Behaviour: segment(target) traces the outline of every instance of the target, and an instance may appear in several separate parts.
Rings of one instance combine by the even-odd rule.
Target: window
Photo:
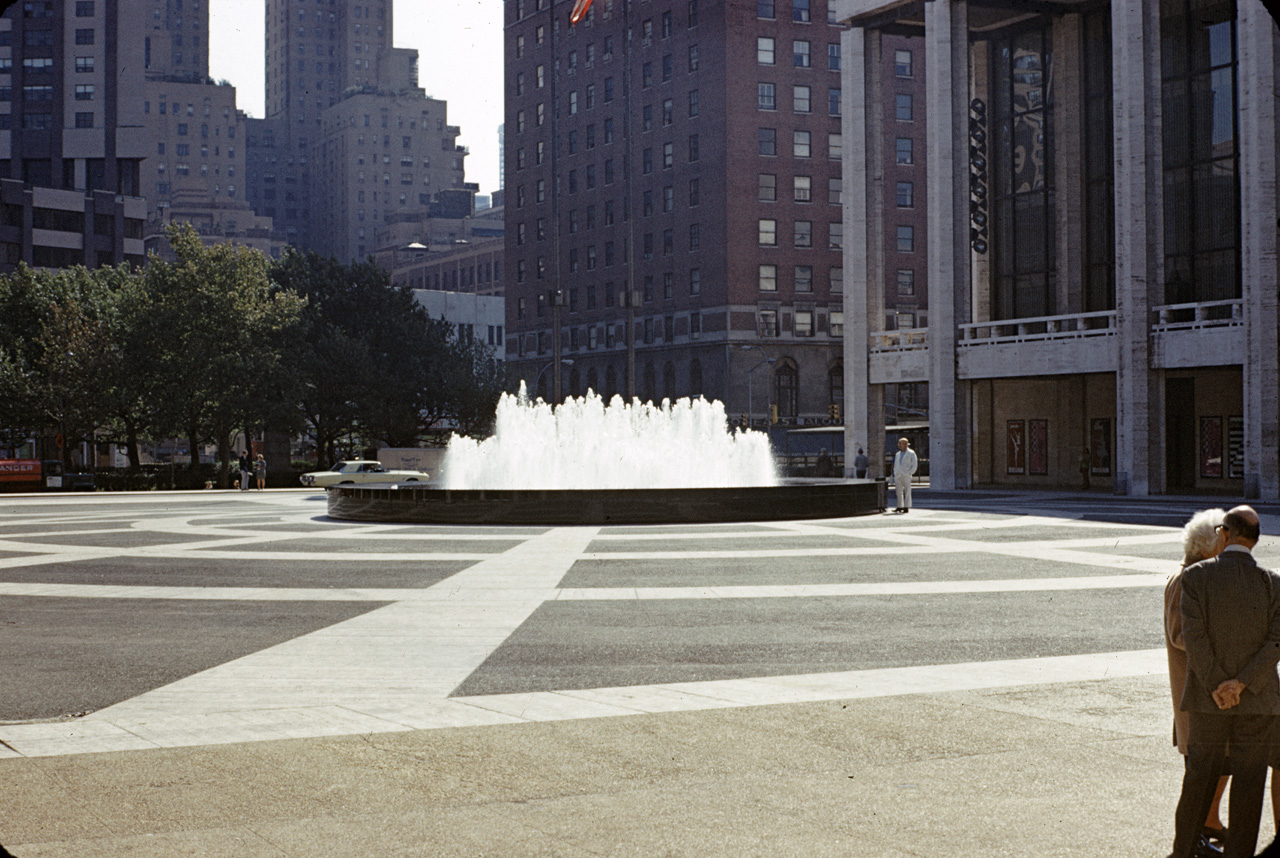
[[[842,90],[839,88],[828,88],[828,114],[831,116],[840,116],[841,112]]]
[[[828,135],[828,157],[832,160],[840,160],[842,153],[842,134],[839,132],[830,132]]]
[[[796,22],[810,22],[810,0],[792,0],[793,5],[792,10],[792,19]]]
[[[828,242],[829,249],[842,249],[843,245],[843,226],[841,222],[832,222],[828,224],[829,241]]]
[[[75,128],[94,128],[94,114],[91,112],[77,112],[75,115]]]
[[[914,269],[897,269],[896,278],[897,293],[900,295],[911,296],[915,294],[914,285]]]
[[[842,204],[842,179],[838,177],[833,177],[828,179],[828,204],[837,206]]]
[[[696,27],[698,23],[698,0],[689,0],[688,5],[687,27],[692,28]]]
[[[914,252],[914,226],[896,226],[896,239],[897,251],[903,253],[909,253]]]
[[[843,268],[839,266],[829,268],[830,291],[833,293],[842,293],[843,289]]]
[[[663,188],[663,213],[669,213],[673,211],[674,203],[674,187],[669,185]],[[649,193],[647,190],[645,193]]]
[[[775,4],[775,0],[757,0],[757,17],[764,19],[772,19],[776,18]]]
[[[793,42],[793,63],[796,68],[809,68],[811,65],[810,46],[810,42],[806,40],[797,40]]]
[[[76,29],[75,34],[75,45],[95,45],[95,31],[92,29]]]
[[[760,128],[758,131],[758,152],[760,155],[777,156],[777,134],[776,129],[770,128]]]
[[[673,99],[665,99],[663,103],[663,126],[669,126],[673,121]]]
[[[690,294],[695,295],[700,294],[701,278],[700,268],[691,268],[689,275]]]
[[[696,117],[699,113],[698,89],[694,89],[689,92],[688,97],[688,117]]]
[[[895,50],[894,59],[894,73],[896,77],[909,78],[913,77],[913,71],[912,52],[909,50]]]
[[[674,296],[674,276],[672,272],[666,272],[663,276],[663,298],[670,301]]]
[[[834,337],[843,337],[843,312],[839,310],[833,310],[829,312],[828,331],[829,336]],[[833,384],[833,399],[835,390],[839,389],[841,393],[843,392],[843,375],[841,371],[840,378],[839,388],[835,388]],[[839,367],[833,368],[832,372],[834,375]]]
[[[94,100],[95,90],[95,86],[91,84],[79,84],[75,86],[75,100],[82,101]]]
[[[913,182],[907,181],[900,181],[896,183],[896,205],[900,208],[913,208]]]
[[[895,155],[896,163],[900,165],[909,165],[913,164],[913,140],[910,138],[896,138],[895,145]]]
[[[757,58],[759,64],[768,65],[774,65],[776,61],[775,39],[771,37],[757,37]]]
[[[758,84],[758,97],[757,104],[759,110],[776,110],[776,87],[774,83],[766,83],[762,82]]]
[[[91,56],[87,57],[75,57],[75,70],[77,73],[88,72],[93,72],[95,69],[95,58]]]
[[[794,313],[793,332],[796,337],[813,337],[813,311],[806,309],[797,309]]]
[[[699,67],[699,62],[698,45],[691,45],[688,50],[688,72],[692,73],[698,71]]]
[[[653,83],[652,64],[651,62],[645,62],[642,67],[642,87],[647,89],[651,87]]]
[[[895,118],[899,121],[912,121],[913,117],[913,99],[911,94],[895,94]]]
[[[794,267],[795,289],[798,292],[813,292],[813,271],[812,266],[804,265],[798,265]]]
[[[839,71],[841,67],[841,47],[839,43],[828,43],[828,52],[827,69],[835,71]]]
[[[645,189],[642,195],[642,217],[648,217],[652,216],[654,210],[653,205],[653,195],[652,190]]]
[[[777,246],[777,223],[776,219],[759,219],[758,224],[758,242],[760,246],[765,246],[770,247]]]
[[[689,207],[697,207],[700,203],[700,180],[696,178],[689,180],[689,186],[688,203]]]
[[[776,292],[777,288],[777,266],[772,264],[760,264],[758,271],[758,281],[760,291]]]
[[[652,130],[654,126],[653,117],[653,110],[652,105],[644,105],[642,109],[642,130],[647,132]]]
[[[653,153],[651,147],[646,147],[642,153],[642,173],[646,175],[653,173]]]
[[[809,176],[795,176],[793,196],[794,201],[800,203],[807,203],[812,202],[812,178]]]
[[[699,136],[696,134],[691,134],[688,140],[688,161],[695,162],[699,160]]]
[[[797,130],[793,132],[793,156],[805,158],[811,157],[811,132]]]
[[[662,13],[661,21],[662,37],[665,39],[670,37],[672,33],[672,14],[669,10]]]
[[[776,186],[776,175],[772,174],[759,174],[758,179],[758,201],[769,202],[776,201],[777,197]]]
[[[813,225],[811,221],[796,221],[794,225],[794,246],[798,248],[809,248],[813,246]]]
[[[774,309],[760,309],[758,312],[758,335],[762,337],[768,337],[772,338],[778,336],[778,324],[777,311]]]
[[[664,169],[669,169],[673,167],[674,153],[673,143],[668,142],[663,144],[663,165]]]
[[[694,223],[689,225],[689,251],[692,252],[700,250],[700,223]]]
[[[578,95],[577,91],[571,91],[569,95],[569,115],[575,115],[578,113]]]
[[[76,17],[93,17],[95,13],[95,4],[94,0],[77,0],[75,8],[75,13]]]
[[[811,112],[811,90],[809,86],[794,85],[793,90],[793,108],[796,113],[807,113]]]
[[[671,54],[665,54],[662,59],[662,82],[668,82],[672,79],[673,73],[673,59]]]

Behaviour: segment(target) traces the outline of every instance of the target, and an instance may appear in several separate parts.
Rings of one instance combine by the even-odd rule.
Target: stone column
[[[1237,13],[1239,152],[1240,157],[1242,294],[1248,360],[1243,369],[1244,468],[1244,497],[1274,500],[1280,497],[1280,403],[1276,383],[1280,370],[1277,323],[1280,318],[1280,274],[1277,267],[1277,225],[1280,221],[1277,200],[1277,115],[1276,94],[1280,32],[1260,0],[1238,0]]]
[[[969,385],[958,378],[956,355],[957,325],[968,320],[971,283],[971,252],[969,244],[969,197],[968,120],[970,93],[968,33],[968,8],[966,0],[935,0],[925,4],[925,107],[929,120],[926,150],[927,185],[929,342],[930,485],[942,488],[966,488],[971,484],[972,465]]]
[[[1115,208],[1116,305],[1118,332],[1115,445],[1113,487],[1114,493],[1143,495],[1163,489],[1161,450],[1151,450],[1151,427],[1159,391],[1154,389],[1149,369],[1151,307],[1163,290],[1161,91],[1158,4],[1135,0],[1112,0],[1112,36]]]
[[[842,32],[843,81],[842,86],[842,206],[846,235],[843,254],[844,282],[844,319],[845,449],[846,475],[852,475],[852,461],[860,445],[870,460],[869,476],[880,476],[883,459],[883,392],[870,384],[868,352],[870,326],[882,324],[884,287],[883,272],[883,108],[880,84],[880,33],[868,33],[861,27]]]

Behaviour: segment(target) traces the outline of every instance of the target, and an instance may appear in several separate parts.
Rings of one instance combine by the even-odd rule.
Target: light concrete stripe
[[[1005,592],[1039,592],[1050,591],[1163,587],[1169,576],[1147,574],[1066,578],[959,581],[901,582],[763,586],[595,588],[566,588],[559,591],[556,598],[560,600],[642,600],[785,598],[892,596]]]
[[[307,706],[238,707],[234,687],[212,690],[201,699],[178,693],[161,705],[120,705],[74,721],[40,724],[0,725],[0,739],[18,755],[30,757],[297,738],[495,725],[525,721],[545,721],[922,694],[1165,675],[1167,664],[1164,649],[729,680],[431,699],[407,699],[372,682],[364,705],[323,703]],[[206,708],[197,712],[183,706],[194,702]],[[134,701],[145,704],[147,695]]]
[[[562,698],[579,698],[584,704],[581,717],[596,717],[591,714],[612,708],[649,713],[696,710],[732,706],[748,706],[935,693],[1159,675],[1167,673],[1166,653],[1161,649],[1001,661],[969,663],[734,680],[677,683],[649,686],[452,698],[507,713],[524,712],[534,721],[545,712],[548,717],[565,718],[571,710]]]

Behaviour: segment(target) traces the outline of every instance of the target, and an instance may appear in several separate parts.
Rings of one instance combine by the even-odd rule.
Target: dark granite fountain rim
[[[884,482],[868,480],[785,482],[779,486],[633,489],[447,489],[405,484],[372,484],[332,486],[328,490],[328,515],[338,520],[417,523],[484,524],[630,524],[689,523],[830,518],[876,513],[884,507]]]

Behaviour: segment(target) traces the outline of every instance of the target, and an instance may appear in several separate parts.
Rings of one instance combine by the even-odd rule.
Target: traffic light
[[[831,419],[835,422],[840,422],[841,416],[841,407],[839,403],[832,403],[829,407],[829,414]]]
[[[770,404],[770,420],[771,424],[777,424],[779,419],[778,414],[778,406],[775,404]]]

